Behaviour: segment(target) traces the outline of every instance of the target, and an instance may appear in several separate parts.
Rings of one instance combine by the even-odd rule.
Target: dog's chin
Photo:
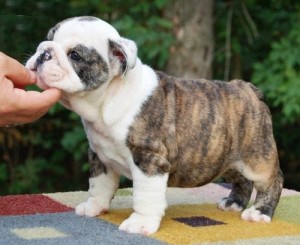
[[[42,80],[38,75],[37,78],[37,83],[36,84],[40,89],[45,90],[46,90],[50,88],[51,87],[47,85],[44,81],[45,80]]]
[[[39,88],[43,90],[47,90],[48,89],[52,87],[48,85],[44,82],[45,81],[38,76],[37,77],[37,82],[36,84]],[[59,102],[65,106],[67,108],[71,110],[71,106],[69,101],[68,100],[66,96],[65,98],[64,94],[60,99]]]

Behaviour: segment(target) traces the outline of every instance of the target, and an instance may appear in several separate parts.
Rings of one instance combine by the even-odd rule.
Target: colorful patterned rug
[[[22,245],[41,244],[45,245],[52,244],[74,245],[79,244],[119,244],[137,245],[152,244],[206,244],[210,245],[223,244],[300,244],[300,192],[284,189],[273,220],[270,224],[245,222],[240,219],[240,213],[222,211],[217,208],[216,202],[223,197],[228,195],[230,191],[230,185],[209,184],[203,187],[182,189],[176,188],[169,188],[167,192],[167,198],[169,205],[159,231],[155,234],[147,237],[142,235],[128,234],[118,230],[118,225],[132,213],[132,189],[120,189],[112,202],[112,207],[108,213],[97,218],[91,218],[76,216],[74,212],[74,207],[81,202],[87,200],[87,192],[74,192],[34,195],[0,196],[0,244],[6,245],[15,244]]]

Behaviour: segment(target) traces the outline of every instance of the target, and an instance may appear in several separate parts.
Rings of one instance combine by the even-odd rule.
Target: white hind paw
[[[223,198],[223,199],[219,201],[218,206],[218,208],[224,211],[234,211],[239,212],[243,210],[243,207],[239,205],[235,202],[234,202],[229,205],[228,203],[229,199],[227,198]]]
[[[262,212],[258,210],[254,207],[256,206],[253,206],[249,208],[244,210],[242,213],[241,218],[246,221],[255,222],[264,222],[269,223],[271,221],[271,217],[270,217],[267,215],[260,213]]]

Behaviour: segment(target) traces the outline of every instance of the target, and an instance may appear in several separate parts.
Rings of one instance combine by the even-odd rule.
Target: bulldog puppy
[[[38,83],[41,88],[54,87],[61,89],[64,93],[61,103],[81,116],[84,128],[90,145],[89,158],[91,166],[91,175],[89,181],[89,199],[76,207],[77,215],[96,216],[107,211],[119,184],[119,176],[123,175],[133,180],[133,214],[121,224],[119,229],[132,233],[150,234],[157,231],[167,206],[166,195],[167,186],[186,187],[203,186],[221,175],[234,185],[230,194],[219,202],[219,208],[223,210],[243,211],[240,218],[247,221],[270,222],[280,197],[283,181],[278,159],[277,150],[272,131],[272,123],[270,113],[262,99],[262,95],[252,84],[237,80],[229,82],[198,80],[184,80],[158,72],[143,64],[137,56],[137,47],[133,41],[121,37],[111,25],[95,17],[75,17],[59,23],[48,32],[48,40],[39,45],[35,54],[28,61],[26,66],[37,73]],[[253,206],[246,208],[254,186],[258,192]]]

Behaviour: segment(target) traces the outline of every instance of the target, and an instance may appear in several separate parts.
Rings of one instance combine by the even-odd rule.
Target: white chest
[[[112,169],[119,174],[131,178],[130,164],[133,162],[131,153],[129,149],[126,144],[127,128],[115,127],[111,128],[97,125],[98,127],[93,126],[86,122],[84,122],[86,132],[89,142],[91,149],[97,154],[99,158],[107,167]]]

